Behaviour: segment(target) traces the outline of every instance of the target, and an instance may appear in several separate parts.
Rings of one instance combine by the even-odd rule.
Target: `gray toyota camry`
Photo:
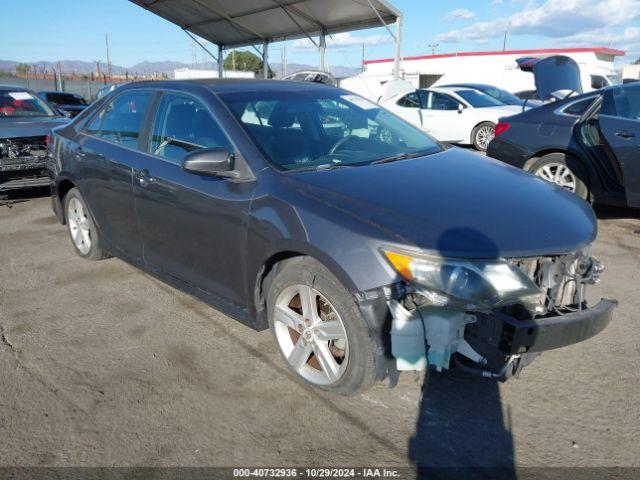
[[[598,279],[604,267],[591,255],[590,246],[597,234],[593,209],[581,199],[541,179],[477,154],[443,145],[377,105],[347,91],[319,84],[272,81],[208,80],[193,82],[141,82],[123,86],[86,109],[70,125],[56,129],[49,145],[48,171],[52,180],[52,205],[60,221],[67,225],[73,247],[80,256],[93,261],[117,256],[256,329],[269,329],[291,373],[313,386],[345,395],[364,390],[376,381],[404,370],[460,368],[472,374],[505,380],[519,371],[541,352],[582,341],[600,332],[611,320],[616,301],[604,299],[588,307],[584,290]]]

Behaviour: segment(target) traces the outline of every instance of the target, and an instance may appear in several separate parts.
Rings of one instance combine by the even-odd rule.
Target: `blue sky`
[[[405,13],[403,55],[417,55],[431,52],[430,44],[439,44],[436,51],[440,53],[457,51],[501,49],[505,29],[510,29],[506,48],[529,48],[583,46],[609,46],[625,50],[629,53],[620,63],[640,58],[640,0],[468,0],[464,1],[408,0],[389,0]],[[127,67],[141,61],[173,60],[192,63],[192,42],[179,28],[125,0],[3,0],[3,11],[12,21],[5,21],[0,29],[0,59],[33,62],[41,60],[105,60],[105,33],[109,33],[112,63]],[[361,43],[365,44],[366,58],[390,57],[394,52],[384,28],[338,35],[328,40],[327,62],[331,65],[360,67]],[[317,54],[306,40],[287,42],[287,62],[317,64]],[[272,61],[279,61],[281,44],[271,46]]]

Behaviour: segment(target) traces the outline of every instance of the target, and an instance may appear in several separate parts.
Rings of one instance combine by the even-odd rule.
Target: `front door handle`
[[[625,130],[624,130],[620,132],[616,132],[615,135],[616,136],[620,138],[626,139],[635,138],[635,134],[633,133],[631,133]]]
[[[136,170],[136,174],[135,175],[141,187],[146,187],[148,184],[153,183],[154,180],[147,169],[142,169],[140,170]]]

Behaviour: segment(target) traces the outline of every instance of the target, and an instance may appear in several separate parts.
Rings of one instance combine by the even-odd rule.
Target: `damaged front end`
[[[570,254],[521,259],[473,260],[439,258],[408,251],[384,250],[384,255],[404,280],[390,291],[387,302],[391,317],[391,353],[395,360],[397,370],[422,370],[430,366],[439,371],[449,369],[453,364],[461,369],[484,376],[504,380],[517,373],[540,352],[580,342],[600,332],[610,322],[616,302],[604,299],[592,308],[587,308],[585,297],[586,286],[597,282],[604,267],[591,256],[590,247]]]
[[[47,186],[49,181],[46,171],[45,164],[47,153],[46,136],[8,138],[0,138],[0,192],[28,187]]]

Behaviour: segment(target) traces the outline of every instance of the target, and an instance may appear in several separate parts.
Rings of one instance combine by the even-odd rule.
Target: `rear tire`
[[[474,148],[479,151],[486,152],[487,149],[490,142],[495,136],[495,125],[491,122],[482,122],[474,128],[471,136]]]
[[[349,395],[369,389],[375,380],[375,345],[354,298],[324,266],[309,257],[296,257],[279,263],[267,282],[267,302],[269,326],[287,367],[297,380],[332,393]]]
[[[543,156],[534,162],[528,170],[535,175],[574,193],[586,201],[589,198],[588,177],[584,168],[573,158],[562,153],[552,153]]]
[[[90,260],[103,260],[111,256],[101,248],[98,231],[85,202],[82,196],[77,188],[73,188],[64,196],[64,213],[69,234],[76,253],[83,258]]]

